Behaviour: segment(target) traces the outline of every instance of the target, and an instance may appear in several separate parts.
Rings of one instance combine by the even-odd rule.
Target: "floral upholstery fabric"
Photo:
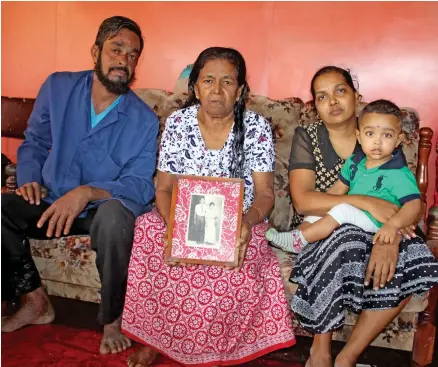
[[[100,280],[95,264],[95,254],[91,249],[89,236],[72,236],[51,240],[30,240],[33,257],[49,294],[93,302],[100,302]],[[299,98],[290,98],[282,100],[273,100],[266,97],[253,95],[248,98],[247,108],[264,116],[271,123],[275,145],[276,164],[275,179],[275,207],[270,219],[271,224],[280,230],[287,230],[290,226],[293,214],[289,192],[288,165],[292,139],[296,127],[316,121],[316,112],[311,102],[303,103]],[[425,308],[427,300],[418,300],[413,297],[402,313],[376,339],[372,345],[405,350],[412,350],[413,341],[417,317],[417,313]],[[137,95],[149,105],[159,117],[160,125],[159,140],[164,129],[165,121],[170,114],[182,106],[187,99],[187,94],[183,93],[174,94],[156,89],[136,89]],[[419,116],[413,109],[403,108],[403,129],[407,135],[403,147],[409,166],[415,174],[419,137]],[[295,262],[295,258],[275,248],[274,250],[280,262],[281,271],[289,301],[296,290],[296,286],[288,281],[291,270]],[[356,319],[356,315],[348,314],[345,328],[335,333],[334,339],[344,341],[348,339]],[[294,320],[297,335],[309,335]],[[363,105],[358,107],[358,114]]]
[[[38,240],[32,239],[30,240],[32,256],[37,259],[38,265],[41,265],[40,273],[43,279],[52,279],[62,283],[69,283],[81,286],[100,288],[100,282],[99,275],[95,266],[96,253],[91,250],[90,240],[90,236],[69,236],[51,240]]]
[[[274,208],[269,219],[271,224],[279,230],[284,231],[289,229],[292,221],[293,213],[289,191],[289,181],[288,174],[289,160],[292,138],[299,123],[300,113],[303,103],[299,98],[292,98],[281,100],[273,100],[266,97],[258,96],[251,96],[247,103],[247,108],[264,116],[272,126],[275,152],[275,170],[274,183],[275,203]]]

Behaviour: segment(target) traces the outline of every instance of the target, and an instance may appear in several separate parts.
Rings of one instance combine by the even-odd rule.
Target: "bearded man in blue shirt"
[[[55,311],[42,287],[40,278],[30,253],[28,238],[49,238],[77,234],[90,234],[92,248],[97,252],[96,263],[102,285],[98,321],[105,326],[100,350],[102,354],[120,352],[130,346],[130,340],[121,334],[120,327],[127,280],[127,273],[132,245],[135,218],[148,210],[155,193],[153,179],[156,164],[158,121],[152,110],[131,91],[130,87],[135,77],[135,69],[144,44],[140,28],[135,22],[125,17],[117,16],[105,20],[101,25],[91,52],[95,66],[94,70],[79,72],[62,72],[51,74],[41,87],[25,132],[25,139],[18,151],[17,173],[18,187],[15,194],[2,194],[2,300],[20,296],[21,308],[13,315],[2,320],[2,332],[10,332],[29,324],[51,323]]]

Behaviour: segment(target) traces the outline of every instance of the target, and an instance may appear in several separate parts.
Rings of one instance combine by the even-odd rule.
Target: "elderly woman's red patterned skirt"
[[[268,225],[264,223],[254,226],[244,265],[239,273],[216,266],[198,265],[187,267],[170,267],[164,263],[162,239],[166,226],[158,212],[154,211],[143,215],[137,219],[128,276],[128,282],[122,327],[123,332],[132,339],[149,346],[180,363],[193,366],[233,365],[248,361],[278,349],[293,346],[295,342],[292,326],[292,315],[287,304],[278,261],[264,237]]]

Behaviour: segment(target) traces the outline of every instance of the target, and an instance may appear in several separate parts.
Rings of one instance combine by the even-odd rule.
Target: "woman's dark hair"
[[[184,108],[200,103],[196,97],[194,87],[199,77],[200,72],[208,61],[219,59],[226,60],[235,66],[237,73],[237,78],[238,86],[243,88],[239,99],[234,106],[234,119],[235,121],[233,130],[234,138],[232,145],[232,154],[230,168],[231,177],[243,178],[244,154],[244,148],[245,129],[244,124],[245,102],[250,89],[246,80],[247,71],[245,61],[242,55],[236,50],[231,48],[217,47],[210,47],[201,52],[194,64],[189,78],[188,85],[189,97],[183,108]]]
[[[115,36],[123,29],[127,29],[131,31],[136,34],[139,38],[140,42],[140,55],[142,51],[144,46],[144,41],[142,35],[141,30],[137,23],[130,19],[126,17],[120,16],[114,16],[104,20],[100,26],[96,38],[95,43],[98,47],[100,52],[102,51],[103,45],[106,40],[111,38]]]
[[[322,75],[329,73],[337,73],[343,76],[346,82],[351,88],[353,92],[357,92],[358,86],[356,87],[354,83],[355,81],[358,85],[357,80],[353,80],[353,78],[351,74],[349,69],[346,70],[336,66],[324,66],[316,72],[311,81],[311,85],[310,89],[313,100],[315,100],[315,96],[314,83],[317,78]]]

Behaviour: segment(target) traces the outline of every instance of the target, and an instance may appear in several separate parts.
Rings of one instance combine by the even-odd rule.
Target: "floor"
[[[51,297],[56,313],[55,324],[69,326],[81,329],[88,329],[101,331],[101,327],[97,323],[95,319],[97,312],[97,304],[68,299],[57,297]],[[363,365],[381,367],[411,367],[410,363],[411,353],[374,347],[369,347],[360,358],[359,363]],[[276,360],[287,361],[304,364],[308,356],[311,343],[311,339],[304,337],[297,337],[297,343],[294,347],[272,353],[269,357]],[[333,342],[333,354],[336,355],[341,349],[344,343],[338,342]],[[434,362],[429,366],[438,366],[438,345],[435,345],[435,355]]]

